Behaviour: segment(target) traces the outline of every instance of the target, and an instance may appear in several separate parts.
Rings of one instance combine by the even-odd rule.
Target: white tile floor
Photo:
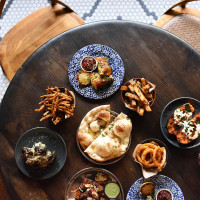
[[[83,18],[86,22],[90,22],[102,20],[118,19],[125,20],[129,20],[147,23],[152,24],[172,5],[178,2],[177,0],[62,0],[67,4],[74,10],[76,11],[79,16]],[[36,10],[42,7],[49,5],[49,0],[7,0],[3,10],[2,17],[0,21],[0,39],[18,22],[22,19]],[[8,80],[0,67],[0,103],[2,99],[9,84]],[[200,10],[200,2],[194,2],[189,4],[189,6]]]

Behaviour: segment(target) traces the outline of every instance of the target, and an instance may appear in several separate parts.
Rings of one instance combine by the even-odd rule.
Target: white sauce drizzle
[[[178,125],[181,126],[183,125],[185,121],[191,119],[192,115],[192,112],[186,112],[185,110],[181,111],[180,109],[176,109],[174,112],[174,121],[177,122]]]

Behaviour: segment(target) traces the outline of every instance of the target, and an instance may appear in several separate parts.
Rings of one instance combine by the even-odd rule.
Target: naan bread
[[[86,149],[84,152],[88,154],[91,158],[97,161],[102,162],[118,157],[122,156],[125,153],[129,143],[131,131],[132,131],[132,124],[131,120],[127,117],[127,115],[120,113],[110,125],[103,131],[100,134]]]
[[[104,105],[96,107],[88,112],[81,122],[80,126],[79,126],[77,138],[81,146],[84,150],[99,136],[100,132],[100,127],[97,127],[98,125],[96,121],[100,116],[101,120],[103,118],[105,121],[106,124],[110,119],[110,105]]]

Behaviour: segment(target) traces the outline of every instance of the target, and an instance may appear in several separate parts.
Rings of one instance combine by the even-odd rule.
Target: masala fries
[[[45,111],[40,121],[42,121],[51,117],[54,125],[58,124],[62,119],[68,118],[74,115],[75,102],[75,98],[73,93],[69,91],[65,88],[64,87],[62,92],[58,87],[53,87],[55,88],[48,88],[46,89],[47,93],[46,95],[43,95],[39,97],[43,99],[40,103],[39,101],[40,108],[34,110],[37,112]]]
[[[136,79],[132,79],[127,82],[124,86],[121,86],[122,95],[122,99],[126,107],[127,107],[132,110],[137,112],[140,116],[143,116],[144,112],[145,111],[150,112],[152,111],[150,107],[154,101],[155,95],[155,85],[143,78],[140,78]]]

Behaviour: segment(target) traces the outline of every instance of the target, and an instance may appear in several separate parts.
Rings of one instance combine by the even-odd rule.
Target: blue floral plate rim
[[[116,92],[120,87],[122,84],[124,77],[125,71],[123,62],[121,58],[117,52],[111,48],[105,45],[99,44],[91,44],[86,46],[85,46],[77,51],[73,56],[69,63],[68,74],[69,80],[72,86],[75,90],[77,92],[81,95],[87,98],[92,99],[101,99],[106,98],[110,96]],[[80,63],[82,59],[83,58],[87,56],[91,56],[96,57],[100,56],[109,58],[109,63],[111,66],[113,70],[112,77],[113,75],[114,80],[112,84],[98,91],[95,91],[93,87],[91,85],[89,86],[80,86],[76,78],[76,74],[79,72],[80,68]]]
[[[144,181],[144,178],[142,177],[135,182],[130,188],[127,195],[126,200],[140,200],[145,199],[140,197],[139,190],[142,183],[147,182],[153,182],[155,186],[155,192],[154,199],[155,199],[157,192],[162,189],[166,189],[170,190],[173,196],[173,200],[184,200],[184,196],[180,188],[176,182],[170,178],[166,176],[162,175],[156,175],[154,176],[149,178]]]

